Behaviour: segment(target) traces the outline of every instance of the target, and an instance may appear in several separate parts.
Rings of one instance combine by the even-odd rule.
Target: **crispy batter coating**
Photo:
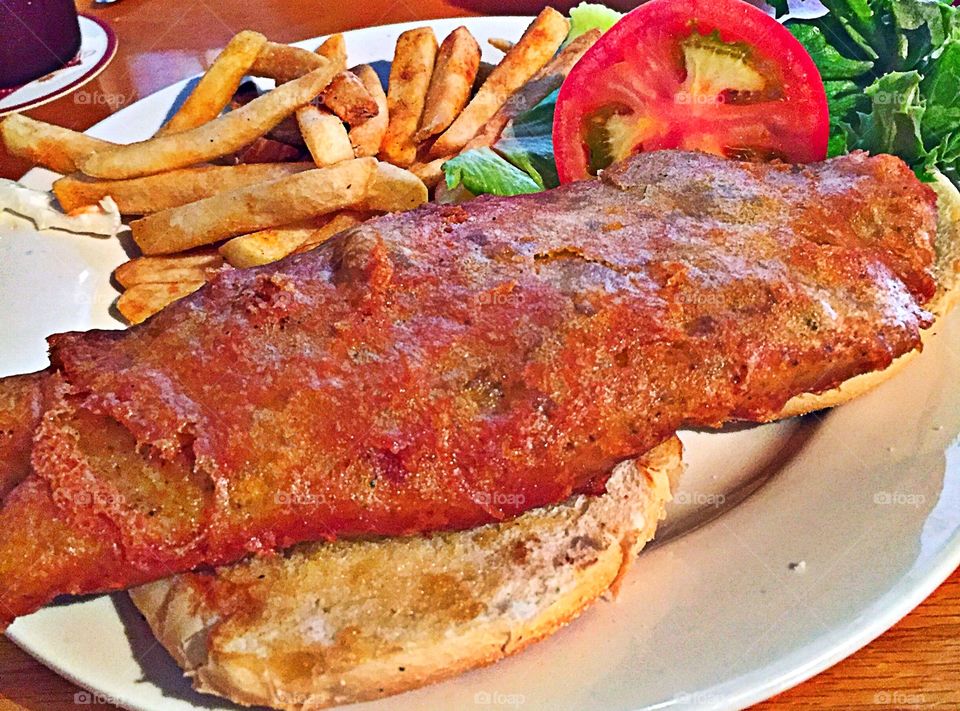
[[[42,413],[42,389],[45,378],[43,372],[0,379],[0,502],[18,484],[28,475],[29,468],[32,439]]]
[[[854,375],[883,367],[920,344],[920,332],[931,320],[921,305],[933,294],[934,195],[897,158],[857,154],[810,166],[744,164],[693,153],[665,152],[637,156],[594,179],[532,196],[478,199],[460,206],[434,205],[369,221],[330,240],[317,250],[257,269],[227,271],[199,291],[131,330],[64,334],[50,338],[53,372],[32,454],[33,474],[7,498],[0,519],[0,622],[31,611],[59,594],[115,589],[303,541],[474,527],[601,486],[615,463],[645,452],[684,426],[771,418],[795,394],[827,389]]]

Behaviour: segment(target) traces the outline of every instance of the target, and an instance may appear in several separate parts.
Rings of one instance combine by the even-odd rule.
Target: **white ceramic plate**
[[[760,427],[739,428],[720,433],[683,433],[690,468],[655,546],[645,551],[625,582],[617,603],[600,603],[554,637],[509,660],[429,688],[359,707],[370,711],[467,708],[613,711],[644,708],[736,708],[755,702],[810,677],[878,636],[931,592],[960,562],[960,352],[960,314],[938,325],[932,344],[904,373],[863,398],[827,414]],[[180,711],[195,707],[232,708],[229,704],[193,692],[123,594],[52,607],[16,622],[8,634],[33,656],[92,692],[78,701],[100,698],[133,709]],[[0,375],[44,367],[46,335],[66,329],[119,328],[108,309],[116,294],[109,282],[110,271],[125,258],[119,242],[58,234],[38,234],[21,224],[0,230]],[[108,118],[91,133],[122,142],[146,137],[155,130],[182,87],[171,87]],[[397,36],[408,25],[354,31],[346,35],[352,62],[388,59]],[[463,20],[478,38],[518,36],[527,22],[516,17]],[[49,187],[51,174],[34,170],[25,181],[34,186]],[[441,38],[462,21],[433,22]],[[902,689],[882,690],[893,700]]]

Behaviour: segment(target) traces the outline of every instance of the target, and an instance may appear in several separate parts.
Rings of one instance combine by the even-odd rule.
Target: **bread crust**
[[[307,710],[377,698],[420,687],[493,662],[521,650],[571,621],[596,599],[614,588],[643,545],[652,538],[682,467],[680,442],[675,436],[639,459],[618,464],[601,496],[578,496],[558,505],[534,509],[511,521],[460,532],[415,537],[305,545],[284,556],[255,559],[208,574],[186,574],[144,586],[129,593],[157,636],[199,690],[224,696],[240,704]]]
[[[937,194],[938,222],[935,248],[936,254],[934,273],[938,288],[934,297],[925,308],[938,320],[952,310],[960,298],[958,283],[960,279],[960,192],[944,175],[937,174],[931,186]],[[779,420],[841,405],[875,388],[898,373],[920,353],[919,349],[901,356],[885,369],[859,375],[846,381],[836,388],[820,393],[807,393],[791,398],[774,420]],[[929,328],[921,334],[922,343],[926,343],[930,336]]]

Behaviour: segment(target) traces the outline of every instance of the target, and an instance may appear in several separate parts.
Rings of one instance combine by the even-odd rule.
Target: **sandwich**
[[[65,334],[51,338],[52,368],[41,375],[42,413],[32,439],[31,467],[0,508],[0,576],[9,583],[3,606],[6,623],[60,594],[96,592],[141,586],[134,594],[159,637],[202,687],[244,702],[303,709],[392,693],[494,660],[551,631],[615,585],[662,513],[680,457],[673,433],[683,427],[773,419],[798,394],[827,391],[855,376],[882,369],[919,346],[933,316],[924,307],[937,293],[935,195],[896,157],[854,154],[807,166],[740,163],[698,153],[666,151],[635,156],[591,179],[527,197],[480,198],[458,206],[433,205],[376,219],[336,236],[316,250],[268,266],[223,273],[207,286],[130,331]],[[376,588],[362,572],[390,570],[401,559],[410,577]],[[827,226],[814,219],[837,200],[858,215]]]

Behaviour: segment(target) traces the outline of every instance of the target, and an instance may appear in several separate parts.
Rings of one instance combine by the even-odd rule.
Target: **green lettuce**
[[[944,0],[823,0],[819,11],[810,12],[810,1],[773,0],[774,11],[809,52],[823,78],[830,109],[830,156],[857,149],[895,154],[907,162],[921,178],[929,180],[938,171],[959,186],[960,169],[960,12]]]
[[[828,42],[820,27],[807,24],[798,24],[788,26],[791,32],[805,47],[817,65],[823,81],[851,79],[864,75],[874,67],[874,61],[870,59],[851,59],[842,54]]]
[[[512,195],[539,191],[559,185],[552,141],[553,120],[558,92],[554,91],[533,108],[517,117],[507,125],[496,143],[490,148],[473,149],[451,159],[443,165],[446,185],[451,190],[460,186],[475,194]],[[623,15],[605,6],[583,2],[570,11],[571,26],[566,43],[592,29],[608,30]]]
[[[443,164],[447,189],[453,190],[461,186],[474,194],[513,195],[538,192],[543,189],[530,175],[513,165],[489,148],[485,147],[464,152]]]
[[[583,34],[593,29],[598,29],[602,32],[606,32],[622,18],[623,14],[601,4],[583,2],[569,11],[570,29],[564,45]]]
[[[552,128],[558,91],[554,91],[535,107],[518,117],[505,128],[500,138],[494,145],[494,149],[509,162],[526,172],[543,190],[559,185],[552,141]]]
[[[960,41],[952,40],[945,44],[942,52],[936,62],[929,67],[921,84],[921,95],[925,98],[926,105],[921,128],[925,145],[937,144],[956,132],[960,126],[960,102],[957,98],[960,87]]]
[[[919,91],[921,77],[918,72],[893,72],[882,76],[864,90],[871,103],[870,112],[861,115],[857,141],[853,144],[854,148],[868,149],[872,152],[898,155],[910,164],[922,163],[925,152],[920,133],[924,110]]]

